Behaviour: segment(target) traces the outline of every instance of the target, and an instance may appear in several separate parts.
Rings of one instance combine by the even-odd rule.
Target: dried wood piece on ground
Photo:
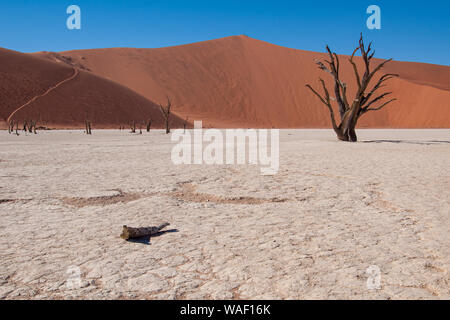
[[[139,238],[147,236],[150,236],[159,233],[161,230],[170,225],[169,223],[164,223],[159,226],[144,227],[138,228],[129,227],[125,225],[123,226],[123,230],[121,235],[121,239],[122,238],[126,240],[135,238]]]

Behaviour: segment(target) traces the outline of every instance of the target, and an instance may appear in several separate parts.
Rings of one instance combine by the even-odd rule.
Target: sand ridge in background
[[[39,126],[65,128],[84,127],[85,120],[89,119],[95,128],[117,128],[121,125],[128,127],[133,120],[140,122],[152,118],[152,126],[162,128],[163,124],[163,119],[158,105],[135,92],[115,82],[96,75],[77,65],[72,65],[59,61],[52,61],[31,55],[4,49],[0,49],[0,114],[0,126],[6,127],[6,121],[14,112],[14,120],[37,120]],[[172,121],[174,127],[181,127],[183,121],[174,114]]]
[[[95,128],[115,128],[135,120],[144,121],[150,117],[154,119],[153,126],[162,127],[162,117],[155,102],[165,103],[167,94],[171,97],[174,105],[173,127],[182,127],[182,118],[188,117],[192,120],[203,120],[205,127],[328,128],[330,124],[328,112],[320,102],[304,85],[309,83],[317,87],[319,77],[323,77],[331,86],[331,79],[317,68],[313,60],[326,58],[324,54],[286,48],[243,36],[235,36],[173,47],[153,49],[118,48],[68,51],[60,53],[48,52],[25,54],[0,48],[0,83],[2,100],[0,104],[0,126],[6,127],[5,121],[12,112],[38,95],[42,94],[71,75],[74,68],[79,70],[79,76],[32,102],[15,115],[20,120],[37,117],[50,126],[62,128],[83,128],[87,113]],[[398,101],[381,111],[364,115],[359,124],[360,128],[450,128],[450,67],[419,63],[393,62],[386,67],[385,72],[400,73],[400,78],[391,80],[388,90],[393,92]],[[342,79],[350,85],[349,98],[356,88],[353,72],[346,56],[341,56]]]
[[[117,48],[67,51],[60,54],[71,59],[72,63],[80,64],[94,73],[115,81],[154,101],[164,100],[167,92],[173,97],[180,115],[204,121],[204,126],[213,126],[221,128],[234,127],[323,128],[330,127],[328,111],[305,86],[308,82],[319,89],[319,77],[325,78],[332,89],[330,76],[317,68],[313,60],[326,58],[325,54],[292,49],[279,46],[245,36],[234,36],[225,38],[172,47],[153,49]],[[385,91],[392,91],[398,100],[381,111],[369,113],[361,118],[359,127],[384,128],[450,128],[450,67],[420,63],[400,62],[392,61],[381,73],[400,73],[400,78],[391,80]],[[347,56],[341,56],[342,81],[349,83],[349,99],[356,89],[355,78]],[[361,72],[363,67],[361,60],[356,59]],[[48,57],[47,53],[36,53],[42,57]],[[382,61],[375,58],[374,66]],[[348,54],[354,49],[349,47]]]

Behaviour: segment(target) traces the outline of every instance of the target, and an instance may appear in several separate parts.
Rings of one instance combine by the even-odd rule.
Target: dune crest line
[[[79,73],[78,69],[73,67],[72,68],[74,72],[71,76],[59,82],[53,86],[52,86],[45,92],[43,94],[34,96],[34,97],[24,104],[22,105],[11,113],[7,119],[7,123],[9,123],[14,114],[33,102],[37,100],[37,99],[47,95],[55,89],[67,82],[73,80]]]

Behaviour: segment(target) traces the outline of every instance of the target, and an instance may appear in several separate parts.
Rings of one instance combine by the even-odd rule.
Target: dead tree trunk
[[[168,96],[167,97],[167,104],[168,105],[164,106],[160,104],[160,109],[163,116],[165,122],[166,134],[169,134],[170,132],[170,123],[169,125],[171,110],[172,105],[170,100]]]
[[[333,76],[335,98],[331,97],[323,79],[319,79],[324,91],[323,95],[320,94],[308,84],[306,85],[320,100],[329,110],[331,120],[333,128],[339,140],[352,142],[356,142],[357,138],[355,128],[360,117],[370,111],[376,111],[381,109],[397,99],[392,99],[375,107],[370,107],[373,105],[392,93],[393,92],[386,92],[374,97],[376,91],[383,86],[384,82],[399,75],[395,74],[385,74],[381,76],[371,90],[368,90],[369,85],[374,78],[375,74],[383,68],[391,59],[386,60],[381,63],[372,70],[370,68],[370,63],[374,56],[375,52],[371,49],[372,43],[366,48],[361,34],[359,45],[353,52],[349,60],[354,72],[357,86],[357,90],[355,98],[350,103],[347,98],[347,84],[341,81],[340,76],[340,64],[338,55],[330,50],[329,46],[325,46],[330,60],[325,60],[326,65],[320,61],[316,62],[320,69],[328,73]],[[364,74],[360,77],[354,58],[355,54],[359,49],[365,66]],[[331,100],[336,100],[341,121],[338,126]]]
[[[149,132],[150,132],[152,121],[150,118],[147,122],[146,131]]]
[[[90,135],[92,134],[91,127],[91,122],[87,120],[86,121],[86,134]]]
[[[29,123],[28,130],[29,133],[33,133],[33,129],[35,125],[35,121],[33,120],[32,119]]]
[[[139,238],[154,235],[160,232],[160,231],[171,224],[168,223],[164,223],[159,226],[136,228],[129,227],[125,225],[123,226],[123,230],[121,236],[121,238],[127,240],[135,238]]]
[[[131,127],[131,133],[136,133],[136,122],[133,120]]]
[[[186,131],[186,128],[189,116],[188,118],[187,116],[183,123],[183,129],[184,129],[183,133],[187,132]]]

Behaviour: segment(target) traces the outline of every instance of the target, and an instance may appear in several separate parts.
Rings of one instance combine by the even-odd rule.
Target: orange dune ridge
[[[138,124],[152,118],[152,127],[163,128],[163,119],[158,105],[126,87],[82,69],[64,63],[49,61],[36,56],[4,49],[0,49],[0,112],[1,126],[5,128],[8,120],[17,120],[21,123],[26,120],[33,120],[38,121],[38,126],[57,128],[84,128],[86,119],[92,122],[94,128],[117,128],[121,125],[128,128],[133,120]],[[174,126],[178,127],[182,126],[182,120],[175,115],[172,119]]]
[[[135,99],[144,97],[150,101],[164,102],[167,93],[173,100],[175,113],[184,119],[188,115],[190,120],[203,120],[204,127],[231,127],[330,128],[328,109],[304,86],[308,83],[320,90],[318,79],[322,76],[331,87],[331,77],[317,68],[313,60],[326,58],[325,54],[286,48],[243,36],[235,36],[186,45],[154,49],[121,48],[78,50],[59,53],[42,52],[28,55],[60,66],[57,72],[52,72],[55,81],[71,75],[74,66],[91,84],[83,86],[81,82],[77,88],[80,95],[84,87],[92,93],[107,85],[118,87]],[[359,128],[450,128],[450,67],[419,63],[401,62],[392,62],[380,73],[398,73],[400,77],[389,81],[387,91],[392,91],[396,101],[380,111],[366,113],[359,122]],[[121,116],[132,108],[140,109],[130,102],[124,110],[119,107],[109,109],[111,104],[120,102],[104,99],[97,95],[97,105],[89,99],[95,95],[84,94],[83,103],[108,114],[110,119],[121,119],[117,112],[122,111]],[[342,73],[341,79],[349,85],[349,98],[355,93],[356,81],[347,56],[340,56]],[[20,93],[26,97],[34,95],[35,91]],[[43,108],[62,108],[64,107],[47,104]],[[46,83],[39,83],[44,88],[53,81],[46,79]],[[55,89],[55,95],[67,85]],[[41,69],[36,68],[37,78]],[[373,64],[378,64],[382,60],[376,60]],[[357,61],[361,71],[363,65]],[[25,98],[13,105],[19,105]]]

